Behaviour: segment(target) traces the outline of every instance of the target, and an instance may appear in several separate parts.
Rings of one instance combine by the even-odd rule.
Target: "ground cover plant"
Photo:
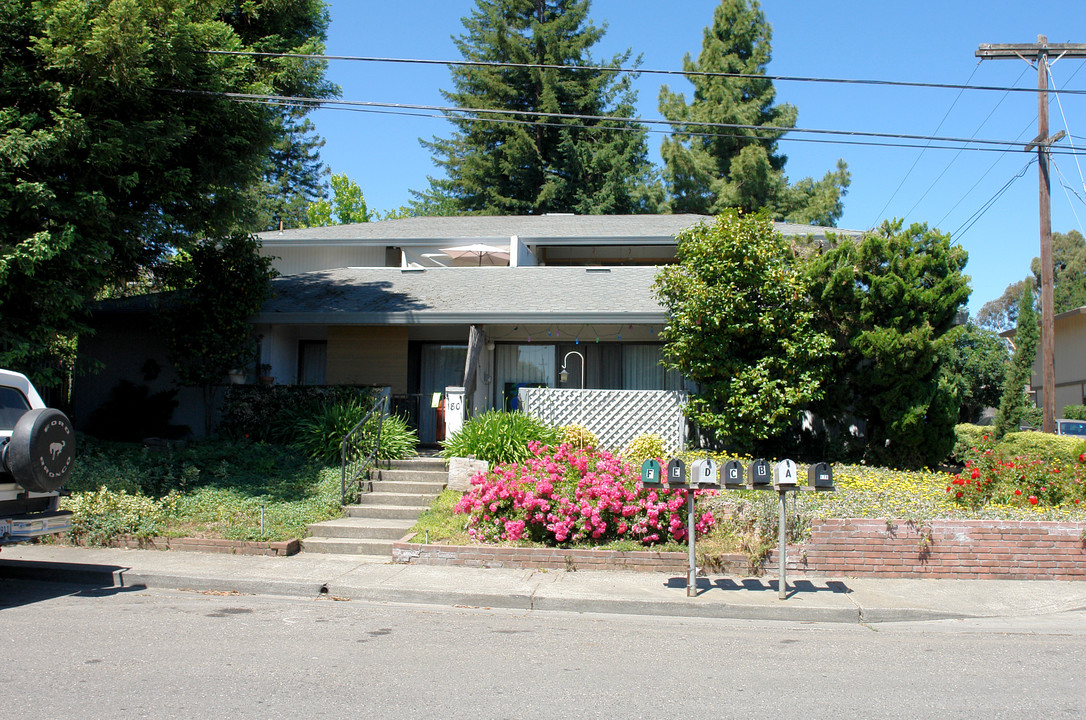
[[[82,544],[105,544],[118,535],[215,537],[242,540],[283,540],[304,536],[307,524],[341,515],[339,467],[327,467],[292,448],[244,441],[211,440],[154,450],[138,444],[105,442],[84,437],[68,488],[71,492],[61,506],[74,512],[71,539]]]

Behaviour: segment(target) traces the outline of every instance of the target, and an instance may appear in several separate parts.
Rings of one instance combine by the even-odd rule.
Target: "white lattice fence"
[[[687,395],[681,391],[591,390],[547,388],[520,388],[517,401],[521,410],[550,424],[558,426],[573,424],[583,425],[599,438],[601,447],[616,450],[622,449],[633,439],[642,433],[652,433],[661,436],[668,451],[684,448],[686,438],[686,421],[683,411]]]

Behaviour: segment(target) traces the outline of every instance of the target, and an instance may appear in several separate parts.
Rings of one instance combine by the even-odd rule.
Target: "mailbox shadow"
[[[778,592],[778,579],[745,578],[737,580],[732,578],[723,578],[713,579],[706,577],[697,577],[696,582],[697,596],[709,591],[718,590],[729,592],[745,591],[750,592]],[[806,578],[789,582],[786,597],[802,594],[817,594],[821,593],[848,594],[853,591],[842,581],[828,581],[823,585],[818,585]],[[669,578],[665,584],[667,588],[684,589],[688,586],[686,576]]]
[[[121,586],[117,581],[130,568],[118,566],[13,560],[0,560],[0,610],[12,608],[61,597],[104,597],[147,589],[143,585]]]

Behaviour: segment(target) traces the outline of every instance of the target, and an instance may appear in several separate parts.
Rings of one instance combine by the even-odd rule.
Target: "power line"
[[[899,184],[878,213],[875,218],[876,222],[880,218],[884,217],[884,213],[903,186],[923,156],[924,152],[927,148],[925,147],[917,155],[909,169],[902,178]],[[958,92],[954,100],[950,105],[937,126],[934,132],[938,133],[942,126],[964,92],[964,88]],[[979,61],[975,65],[966,83],[967,86],[971,81],[980,65]]]
[[[1017,180],[1024,176],[1029,167],[1035,162],[1037,162],[1037,158],[1031,158],[1022,169],[1005,183],[1002,187],[956,230],[950,236],[956,238],[961,234],[965,234],[995,203],[1013,184]]]
[[[816,138],[799,138],[786,136],[776,139],[782,142],[888,148],[950,150],[996,153],[1004,155],[1014,152],[1003,148],[972,147],[947,145],[933,146],[929,144],[896,142],[879,142],[855,140],[839,140]],[[503,118],[460,118],[472,122],[577,129],[592,131],[625,132],[645,132],[651,134],[671,134],[670,130],[621,126],[608,126],[577,124]],[[445,115],[436,113],[413,112],[364,107],[329,107],[323,109],[371,114],[430,119],[448,119]],[[761,139],[750,135],[731,134],[723,132],[684,132],[685,137],[730,138],[744,140],[757,141]],[[236,101],[287,107],[293,107],[295,103],[270,101],[236,99]]]
[[[219,96],[236,100],[269,102],[314,108],[336,106],[441,112],[446,119],[458,121],[473,121],[481,118],[448,117],[463,113],[503,116],[528,117],[555,120],[574,120],[670,126],[674,134],[684,135],[690,134],[674,127],[695,127],[711,129],[746,130],[753,132],[790,133],[843,136],[850,138],[873,138],[948,143],[959,145],[989,145],[1001,152],[1025,149],[1026,143],[1008,141],[861,131],[750,125],[733,123],[685,122],[612,116],[487,108],[474,108],[365,101],[331,100],[308,97],[222,92],[174,90],[181,93]],[[749,135],[739,136],[752,140],[774,140],[778,138]]]
[[[381,63],[506,68],[567,70],[692,77],[714,77],[791,82],[804,82],[902,87],[1036,93],[1036,89],[993,86],[976,86],[941,83],[837,78],[806,76],[773,75],[695,71],[612,67],[604,66],[516,63],[491,61],[443,60],[337,55],[328,55],[222,50],[208,50],[206,54],[285,58],[327,61],[331,60]],[[1066,90],[1065,94],[1086,94],[1086,90]]]

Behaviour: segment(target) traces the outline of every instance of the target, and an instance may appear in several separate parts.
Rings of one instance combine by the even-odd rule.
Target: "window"
[[[299,342],[298,385],[326,385],[327,341],[304,340]]]
[[[11,431],[21,416],[30,409],[30,404],[20,391],[12,387],[0,386],[0,431]]]

